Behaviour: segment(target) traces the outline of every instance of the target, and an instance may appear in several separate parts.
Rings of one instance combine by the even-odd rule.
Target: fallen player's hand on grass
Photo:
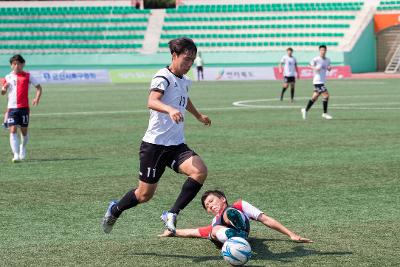
[[[162,237],[172,237],[175,235],[173,233],[168,230],[166,230],[161,234],[157,236]]]
[[[313,243],[313,241],[309,239],[296,235],[294,235],[290,237],[291,239],[292,240],[298,243]]]

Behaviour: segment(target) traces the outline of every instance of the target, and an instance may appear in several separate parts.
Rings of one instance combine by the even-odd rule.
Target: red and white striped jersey
[[[8,97],[8,109],[15,108],[29,108],[29,97],[28,99],[30,85],[37,86],[39,84],[34,77],[27,72],[21,72],[17,74],[12,72],[5,77],[6,81],[9,85],[7,89]]]
[[[230,207],[234,208],[240,211],[249,219],[253,220],[257,220],[260,215],[264,213],[249,203],[245,201],[240,199],[234,203]],[[201,236],[201,237],[205,238],[209,237],[210,234],[213,226],[219,224],[218,222],[222,219],[222,211],[219,215],[215,216],[211,224],[207,226],[203,227],[197,228]]]

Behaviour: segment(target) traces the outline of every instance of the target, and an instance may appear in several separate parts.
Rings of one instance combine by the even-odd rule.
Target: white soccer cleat
[[[329,120],[333,119],[333,117],[327,113],[323,113],[322,116],[322,118]]]
[[[110,202],[103,219],[102,222],[103,231],[107,234],[111,232],[115,223],[116,222],[118,218],[112,215],[111,212],[112,207],[117,204],[117,201],[114,200]]]
[[[22,145],[20,145],[20,149],[19,158],[21,160],[25,160],[26,156],[26,148]]]
[[[306,120],[307,116],[307,112],[305,108],[302,108],[301,111],[303,120]]]
[[[177,214],[165,211],[164,211],[161,216],[161,219],[164,223],[166,228],[171,232],[175,234],[176,230],[176,220]]]
[[[15,153],[13,157],[12,162],[16,163],[19,162],[20,162],[20,158],[18,153]]]

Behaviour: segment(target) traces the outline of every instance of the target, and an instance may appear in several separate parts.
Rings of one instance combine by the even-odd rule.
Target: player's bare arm
[[[211,121],[208,116],[205,115],[199,112],[198,111],[193,104],[190,98],[189,97],[188,102],[186,108],[186,110],[190,112],[194,117],[205,125],[210,126],[211,126]]]
[[[39,105],[39,104],[41,97],[42,93],[42,89],[41,85],[37,85],[36,88],[36,93],[35,97],[32,102],[33,105],[35,106]]]
[[[282,73],[283,72],[282,67],[282,63],[279,63],[278,69],[279,67],[279,73]]]
[[[7,89],[9,85],[9,83],[6,83],[2,86],[1,95],[5,95],[7,93]]]
[[[156,110],[156,111],[169,114],[170,118],[175,122],[177,123],[182,122],[184,118],[182,113],[178,110],[168,105],[164,104],[161,100],[161,99],[163,95],[161,92],[154,90],[150,92],[148,99],[148,103],[147,105],[149,109]]]
[[[198,229],[196,228],[194,229],[176,229],[175,235],[171,232],[168,230],[166,230],[161,234],[157,236],[161,237],[175,237],[194,238],[202,238]]]
[[[296,242],[303,243],[314,243],[311,240],[300,236],[291,231],[284,226],[278,221],[264,214],[260,214],[260,215],[257,220],[264,224],[266,226],[283,234],[288,236],[292,240]]]

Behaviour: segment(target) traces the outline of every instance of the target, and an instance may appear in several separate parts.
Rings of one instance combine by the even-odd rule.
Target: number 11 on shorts
[[[156,170],[156,168],[153,168],[153,169],[150,167],[148,167],[147,170],[147,177],[149,178],[152,170],[153,174],[153,178],[155,178]]]

